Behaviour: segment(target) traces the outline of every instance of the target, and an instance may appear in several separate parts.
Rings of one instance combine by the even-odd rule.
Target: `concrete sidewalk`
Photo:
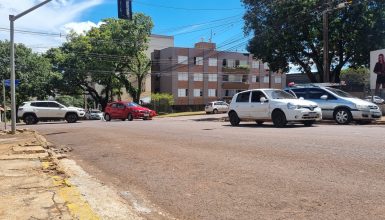
[[[112,190],[88,175],[71,160],[65,159],[59,161],[58,157],[65,157],[62,155],[54,153],[54,149],[50,149],[50,144],[44,138],[33,131],[22,130],[18,130],[17,134],[13,135],[0,131],[0,205],[0,219],[76,219],[141,219],[123,200]],[[62,164],[70,164],[66,166]],[[72,183],[76,181],[76,185]]]

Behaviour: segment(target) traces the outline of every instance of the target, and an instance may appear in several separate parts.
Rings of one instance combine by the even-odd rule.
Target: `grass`
[[[206,114],[205,111],[199,111],[195,112],[187,112],[171,113],[158,116],[158,118],[170,117],[174,117],[189,116],[200,115],[204,115]]]

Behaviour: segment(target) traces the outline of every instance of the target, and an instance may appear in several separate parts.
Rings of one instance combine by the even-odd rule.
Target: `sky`
[[[239,0],[133,0],[133,13],[141,12],[151,17],[154,23],[153,34],[169,35],[175,37],[175,46],[182,47],[193,47],[194,43],[204,40],[207,41],[211,38],[212,42],[217,43],[218,50],[224,50],[244,52],[247,40],[243,33],[243,20],[244,8]],[[15,41],[19,43],[23,43],[30,47],[35,51],[44,51],[52,47],[56,47],[65,41],[65,35],[72,29],[79,33],[96,26],[105,18],[117,18],[117,0],[55,0],[30,13],[19,19],[15,23]],[[9,40],[9,22],[8,18],[9,14],[17,14],[44,0],[0,0],[0,40]]]

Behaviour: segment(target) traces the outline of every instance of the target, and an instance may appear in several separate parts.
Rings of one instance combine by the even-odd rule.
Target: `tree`
[[[22,102],[27,101],[33,98],[41,99],[45,99],[49,96],[55,96],[55,91],[54,82],[60,80],[60,75],[51,71],[51,65],[48,59],[39,54],[34,52],[22,44],[15,44],[15,76],[20,82],[16,89],[16,105],[20,105]],[[10,79],[9,61],[10,43],[7,41],[0,41],[0,80],[6,79]]]
[[[135,100],[140,96],[142,83],[138,83],[137,87],[132,85],[130,78],[134,77],[137,82],[142,82],[149,70],[149,63],[143,54],[148,46],[149,36],[153,25],[150,18],[142,14],[135,14],[132,21],[116,19],[105,19],[99,27],[92,28],[91,30],[81,35],[73,33],[69,35],[67,42],[62,45],[59,49],[52,49],[45,55],[52,60],[54,69],[62,73],[63,79],[60,91],[69,95],[80,94],[84,91],[90,94],[97,103],[104,109],[108,102],[112,100],[115,95],[120,96],[122,87],[124,87]],[[103,88],[97,90],[95,85],[99,85]]]
[[[358,67],[360,68],[348,68],[341,71],[341,80],[345,81],[346,85],[351,89],[356,88],[361,89],[361,91],[368,90],[370,89],[370,72],[368,68],[362,67]]]
[[[268,62],[273,72],[282,69],[287,71],[289,62],[299,66],[302,72],[306,73],[312,82],[323,81],[323,41],[322,13],[327,7],[324,0],[314,0],[270,1],[242,0],[246,8],[246,12],[244,16],[246,34],[254,34],[248,45],[248,50],[258,58]],[[332,10],[329,14],[329,56],[330,80],[338,83],[341,70],[345,65],[356,66],[368,66],[370,51],[383,48],[385,44],[385,2],[381,0],[366,1],[358,0],[353,4],[341,9]],[[318,77],[311,73],[312,65],[317,68]],[[331,8],[335,8],[337,4],[344,1],[333,1]]]

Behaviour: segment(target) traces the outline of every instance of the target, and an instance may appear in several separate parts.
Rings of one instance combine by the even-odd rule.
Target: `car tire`
[[[287,123],[286,117],[284,113],[280,110],[275,110],[274,112],[273,110],[272,116],[272,120],[275,127],[280,128],[285,127]]]
[[[218,114],[218,110],[216,109],[214,109],[213,112],[213,114]]]
[[[257,125],[263,125],[264,123],[264,121],[260,121],[256,120]]]
[[[25,124],[30,125],[35,124],[39,121],[38,120],[36,116],[32,114],[27,114],[29,115],[25,115],[23,118],[23,122],[24,120]]]
[[[127,119],[123,118],[120,120],[124,121]]]
[[[308,121],[304,121],[303,123],[305,127],[310,127],[316,122],[312,120]]]
[[[74,113],[70,113],[66,115],[65,120],[69,123],[74,123],[78,120],[78,116]]]
[[[109,114],[105,114],[104,117],[105,120],[107,121],[111,121],[111,116]]]
[[[232,126],[238,126],[240,122],[240,120],[236,112],[233,111],[229,113],[229,120]]]
[[[349,124],[352,120],[352,115],[350,111],[346,108],[340,108],[335,110],[333,115],[336,122],[336,123],[340,124],[345,125]]]
[[[129,121],[133,121],[133,115],[132,114],[128,114],[127,119]]]

